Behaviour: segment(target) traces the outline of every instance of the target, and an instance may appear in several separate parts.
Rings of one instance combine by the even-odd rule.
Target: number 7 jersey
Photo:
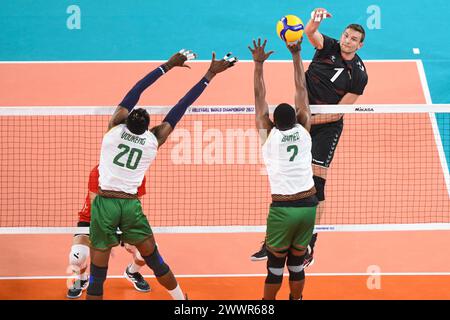
[[[263,158],[267,171],[271,189],[271,194],[284,195],[292,195],[309,190],[314,186],[312,167],[312,156],[311,151],[312,143],[310,134],[303,126],[297,124],[292,129],[281,131],[274,127],[271,131],[266,141],[262,147],[262,152]]]
[[[102,141],[99,168],[99,187],[103,190],[121,191],[131,194],[136,194],[138,188],[141,184],[146,172],[156,156],[158,147],[158,141],[152,132],[148,131],[140,135],[135,135],[128,130],[124,123],[114,127],[106,133]]]

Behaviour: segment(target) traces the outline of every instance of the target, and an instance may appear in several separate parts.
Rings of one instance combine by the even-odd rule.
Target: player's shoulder
[[[355,58],[353,59],[353,63],[356,68],[361,72],[359,73],[365,74],[367,77],[367,69],[363,61],[359,56],[358,54],[355,54]]]
[[[323,58],[323,57],[338,51],[339,47],[338,40],[337,40],[326,35],[322,33],[321,34],[323,38],[323,45],[321,49],[316,48],[315,46],[315,53],[313,59],[313,61],[319,59]]]
[[[298,123],[297,122],[296,127],[302,134],[307,134],[305,135],[310,136],[310,133],[302,124]]]
[[[332,37],[326,35],[322,33],[323,41],[323,48],[319,51],[330,50],[334,50],[332,49],[339,50],[339,41],[336,39]]]
[[[337,43],[339,42],[338,39],[334,38],[323,33],[322,34],[322,35],[324,39],[324,41],[326,41],[330,43]]]
[[[106,135],[110,133],[112,133],[118,130],[124,129],[123,128],[127,125],[123,124],[119,124],[117,125],[116,125],[108,129],[108,131],[104,134]]]
[[[145,134],[149,138],[152,143],[153,144],[157,146],[159,145],[158,140],[156,136],[151,130],[147,130]]]
[[[273,138],[274,137],[280,134],[280,132],[275,126],[271,128],[264,143],[263,142],[263,146],[270,144],[270,142]]]

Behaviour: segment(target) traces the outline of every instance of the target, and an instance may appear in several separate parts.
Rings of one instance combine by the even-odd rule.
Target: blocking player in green
[[[237,59],[229,54],[222,60],[215,60],[215,52],[208,70],[204,76],[169,112],[161,123],[149,130],[150,117],[146,110],[141,108],[133,110],[139,99],[142,92],[167,71],[176,66],[184,66],[185,61],[196,56],[189,51],[182,50],[158,68],[154,70],[136,84],[128,93],[115,111],[108,125],[108,131],[105,135],[102,142],[99,166],[99,191],[92,204],[90,231],[91,272],[87,294],[87,299],[103,299],[103,285],[107,275],[108,264],[111,248],[119,244],[116,229],[120,229],[122,233],[121,238],[124,242],[135,246],[148,266],[152,269],[159,283],[167,289],[173,299],[184,300],[185,296],[170,268],[164,261],[156,245],[152,231],[138,198],[137,189],[141,183],[147,170],[156,156],[158,148],[164,143],[191,104],[198,98],[215,75],[233,66]]]
[[[267,268],[268,273],[265,281],[264,292],[264,300],[275,300],[282,283],[285,264],[289,270],[290,299],[295,300],[301,299],[305,280],[303,266],[306,250],[313,232],[318,201],[316,197],[311,162],[312,158],[311,151],[312,142],[309,132],[311,125],[310,121],[311,117],[306,86],[304,70],[300,54],[301,42],[288,47],[292,55],[294,68],[295,92],[295,108],[286,103],[281,103],[275,108],[273,116],[274,122],[270,119],[263,74],[263,63],[274,51],[265,52],[266,40],[262,45],[259,38],[257,43],[253,40],[253,48],[249,46],[254,62],[254,81],[256,126],[259,131],[262,144],[262,155],[267,170],[271,191],[272,200],[267,220],[266,243],[268,253]]]

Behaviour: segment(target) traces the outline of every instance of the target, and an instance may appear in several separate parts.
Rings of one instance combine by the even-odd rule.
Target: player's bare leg
[[[138,244],[135,245],[138,250],[146,263],[154,273],[158,282],[164,287],[168,290],[174,300],[184,300],[185,296],[181,290],[175,277],[169,267],[164,261],[159,252],[154,239],[153,234],[151,237]]]
[[[133,262],[127,266],[126,270],[124,271],[124,275],[127,280],[131,282],[136,290],[140,292],[150,292],[151,288],[147,281],[143,277],[140,272],[141,268],[146,265],[144,260],[139,252],[135,246],[125,243],[124,246],[127,251],[133,256]]]

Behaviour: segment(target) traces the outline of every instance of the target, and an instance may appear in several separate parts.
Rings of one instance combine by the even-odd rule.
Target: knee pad
[[[268,258],[267,262],[267,266],[268,274],[266,278],[265,283],[270,284],[277,284],[282,282],[285,263],[286,261],[286,257],[277,257],[272,253],[269,250],[267,253]]]
[[[170,270],[169,266],[165,263],[163,259],[159,253],[157,248],[156,246],[154,251],[151,255],[143,257],[142,257],[146,264],[151,268],[157,278],[163,276],[169,272]]]
[[[287,265],[289,272],[289,281],[301,281],[305,279],[305,276],[303,264],[305,257],[305,255],[300,256],[296,256],[289,252],[287,261]]]
[[[76,245],[72,245],[70,254],[69,255],[69,262],[70,266],[73,266],[73,269],[78,269],[73,271],[75,272],[79,272],[81,268],[82,269],[87,267],[87,261],[89,257],[89,247],[85,245],[79,244],[74,244]]]
[[[89,285],[87,290],[87,294],[93,296],[102,296],[103,294],[103,286],[104,282],[106,279],[108,267],[99,267],[91,263],[90,266],[90,270]]]
[[[317,176],[314,175],[313,178],[315,186],[316,192],[316,196],[320,202],[325,200],[325,194],[324,192],[326,180],[321,177]]]

